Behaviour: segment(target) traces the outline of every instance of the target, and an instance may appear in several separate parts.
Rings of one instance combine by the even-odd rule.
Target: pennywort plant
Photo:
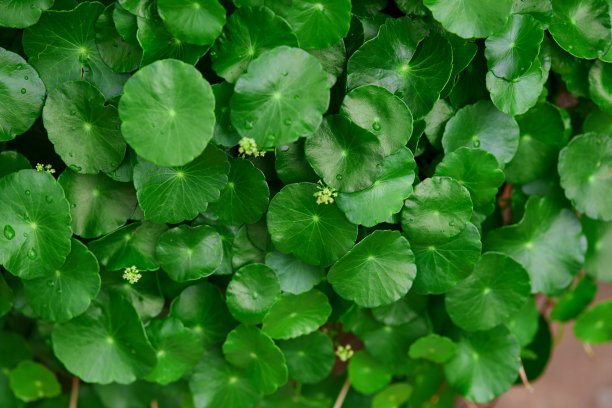
[[[586,346],[612,340],[612,301],[594,301],[599,282],[612,282],[612,3],[608,0],[123,0],[0,0],[0,389],[0,407],[68,407],[323,408],[452,407],[458,397],[482,404],[503,395],[513,384],[535,380],[543,371],[564,323],[575,320],[574,333]]]

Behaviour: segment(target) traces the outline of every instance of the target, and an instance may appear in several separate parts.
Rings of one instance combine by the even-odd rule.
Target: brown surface
[[[568,324],[565,329],[565,334],[560,344],[554,349],[548,368],[541,378],[533,383],[534,391],[531,393],[521,386],[515,386],[497,401],[494,408],[612,408],[612,343],[591,346],[594,352],[593,358],[588,357],[581,343],[574,337],[572,324]],[[612,299],[612,284],[600,285],[597,300]]]

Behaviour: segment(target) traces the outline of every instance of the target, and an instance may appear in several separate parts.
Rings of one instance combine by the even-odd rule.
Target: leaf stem
[[[72,384],[70,397],[69,408],[77,408],[78,402],[78,396],[79,390],[80,380],[78,377],[74,376],[72,380]]]
[[[335,402],[333,406],[333,408],[341,408],[343,404],[350,387],[350,380],[347,375],[347,378],[342,387]]]
[[[521,365],[519,370],[519,374],[522,382],[525,387],[529,392],[533,392],[534,390],[533,386],[530,383],[525,371],[524,366],[520,358],[519,357],[519,361],[521,361]]]

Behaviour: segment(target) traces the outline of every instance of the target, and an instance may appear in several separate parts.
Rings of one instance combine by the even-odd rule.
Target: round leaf
[[[494,155],[484,150],[461,147],[455,151],[445,155],[440,163],[436,166],[435,176],[451,177],[457,181],[469,191],[471,199],[474,205],[474,209],[487,215],[493,212],[494,208],[495,200],[499,188],[503,183],[505,178],[503,171],[499,169],[499,165]]]
[[[221,237],[212,227],[203,225],[192,227],[185,225],[180,225],[163,233],[157,241],[155,249],[155,256],[163,269],[173,281],[182,282],[203,278],[213,273],[221,264],[223,253]]]
[[[107,99],[121,94],[123,85],[126,80],[127,76],[115,72],[103,62],[95,43],[95,34],[94,25],[104,8],[100,2],[83,2],[71,11],[49,11],[44,13],[37,24],[25,30],[23,36],[23,47],[25,54],[29,56],[29,63],[38,71],[49,93],[65,82],[82,79],[96,86]]]
[[[76,239],[71,239],[71,251],[63,265],[56,270],[53,276],[23,281],[24,289],[30,306],[38,316],[45,320],[61,322],[67,321],[84,312],[98,293],[100,286],[99,265],[94,255],[88,250],[86,246]]]
[[[323,268],[306,263],[291,255],[282,253],[274,250],[266,255],[265,262],[276,274],[280,282],[280,287],[282,291],[297,294],[309,291],[324,278],[325,272]]]
[[[317,204],[314,195],[317,190],[316,185],[311,183],[297,183],[286,186],[271,200],[269,211],[267,215],[267,222],[272,241],[277,249],[286,253],[293,253],[296,257],[313,265],[328,266],[336,260],[352,247],[357,237],[357,227],[347,221],[344,215],[335,204]]]
[[[248,160],[239,158],[235,158],[231,160],[227,183],[221,192],[219,199],[210,204],[209,208],[218,218],[221,222],[231,225],[238,225],[246,223],[251,224],[257,222],[265,212],[268,206],[270,192],[266,180],[265,175]]]
[[[458,182],[448,177],[433,177],[424,180],[416,186],[414,193],[405,201],[402,213],[402,228],[411,242],[425,242],[429,244],[442,243],[461,232],[469,221],[472,214],[472,204],[469,191]]]
[[[560,183],[564,190],[566,195],[574,204],[577,210],[584,213],[592,219],[612,220],[612,203],[610,199],[612,195],[612,138],[606,135],[589,133],[574,138],[561,152],[559,156],[558,169],[560,177]]]
[[[503,325],[490,330],[471,333],[457,333],[452,337],[457,345],[457,354],[445,364],[444,369],[445,376],[450,385],[461,395],[474,402],[482,403],[490,401],[504,393],[511,387],[518,375],[520,364],[520,348],[515,337]]]
[[[104,384],[115,382],[127,384],[149,373],[156,363],[155,353],[147,338],[141,321],[131,303],[123,296],[112,291],[98,297],[86,313],[65,323],[58,323],[53,328],[52,334],[53,350],[56,356],[70,372],[80,377],[83,381]]]
[[[464,38],[470,38],[474,37],[479,38],[487,37],[499,31],[505,25],[511,10],[513,4],[513,0],[464,0],[460,1],[452,0],[423,0],[424,5],[432,11],[434,18],[440,22],[445,29],[458,35]]]
[[[275,339],[289,339],[308,334],[316,330],[326,322],[332,311],[327,296],[318,290],[313,290],[298,295],[288,294],[281,297],[272,307],[264,318],[263,323],[262,331]]]
[[[335,292],[346,299],[352,300],[359,305],[365,307],[374,307],[392,303],[406,294],[411,286],[416,274],[416,267],[414,263],[414,256],[406,239],[397,231],[386,231],[378,230],[368,235],[332,266],[328,274],[328,280]]]
[[[488,151],[496,157],[501,166],[509,162],[517,151],[519,139],[519,127],[514,119],[500,111],[489,101],[482,101],[463,107],[456,114],[446,125],[442,142],[445,153],[449,153],[463,146],[468,147],[480,148]]]
[[[532,293],[544,292],[542,293],[553,294],[568,286],[583,265],[586,246],[579,222],[569,210],[560,208],[548,197],[540,198],[532,195],[527,202],[523,219],[517,224],[504,227],[489,232],[484,241],[483,250],[488,251],[493,251],[505,253],[523,265],[531,277]]]
[[[227,154],[210,144],[199,157],[185,165],[170,168],[157,166],[150,162],[140,159],[134,168],[134,181],[139,203],[144,213],[145,219],[161,222],[177,223],[195,218],[199,213],[205,211],[207,207],[207,203],[218,199],[224,186],[226,186],[229,167]]]
[[[61,393],[61,387],[55,375],[47,368],[41,364],[26,360],[20,363],[15,369],[10,372],[10,387],[16,397],[23,401],[28,402],[37,400],[43,398],[49,398],[57,396]]]
[[[363,189],[371,185],[381,173],[384,154],[376,135],[358,126],[345,117],[340,115],[327,116],[315,134],[306,140],[305,147],[306,158],[318,175],[330,186],[344,192],[351,192]]]
[[[563,322],[569,321],[579,316],[584,310],[594,299],[598,288],[596,283],[590,276],[585,275],[578,281],[573,289],[560,297],[550,315],[550,319]]]
[[[116,27],[113,18],[113,12],[118,9],[115,4],[110,4],[98,18],[95,24],[95,40],[98,50],[103,61],[116,72],[130,72],[138,68],[140,62],[142,57],[142,51],[138,43],[134,44],[128,42],[123,39]]]
[[[216,144],[224,146],[234,146],[239,143],[240,137],[233,126],[230,121],[230,108],[229,110],[230,99],[233,93],[233,85],[225,81],[224,82],[213,84],[212,89],[215,96],[215,114],[216,118],[215,129],[213,140]]]
[[[594,102],[599,106],[601,110],[612,115],[612,63],[605,63],[601,61],[597,61],[590,70],[589,75],[589,93]]]
[[[460,327],[469,331],[488,330],[500,324],[519,311],[528,298],[531,292],[530,278],[523,266],[504,254],[492,253],[485,253],[476,264],[472,274],[448,292],[445,297],[446,310],[454,323]]]
[[[588,245],[585,257],[585,270],[591,276],[602,282],[612,282],[612,269],[608,266],[612,264],[612,222],[605,222],[592,220],[586,217],[581,218],[583,232],[587,238]]]
[[[301,383],[316,383],[324,379],[330,374],[335,362],[334,346],[329,336],[321,332],[317,331],[310,334],[293,339],[279,342],[279,346],[285,356],[289,372],[289,377]]]
[[[412,114],[404,102],[383,87],[372,85],[366,85],[356,88],[345,96],[340,109],[342,113],[355,123],[373,133],[378,137],[385,155],[392,154],[406,145],[412,132]]]
[[[438,363],[443,363],[447,361],[455,355],[457,347],[453,341],[446,337],[435,334],[431,334],[420,338],[411,345],[409,351],[409,356],[414,359],[421,358],[429,360]]]
[[[167,167],[184,165],[196,158],[202,152],[213,135],[215,119],[214,112],[214,97],[211,87],[196,68],[180,61],[168,59],[150,64],[143,68],[133,75],[125,85],[123,94],[119,102],[119,113],[121,120],[121,132],[130,146],[141,156],[159,166]]]
[[[251,61],[255,59],[264,52],[283,45],[294,47],[298,46],[297,39],[289,24],[266,7],[258,7],[254,8],[244,7],[239,9],[230,16],[224,32],[215,43],[211,51],[212,67],[218,75],[230,82],[235,82],[245,72]]]
[[[264,394],[271,394],[280,386],[284,385],[287,381],[288,377],[288,373],[284,355],[281,351],[274,343],[270,337],[263,333],[257,328],[253,326],[240,325],[228,334],[227,338],[223,346],[223,352],[228,362],[238,367],[244,368],[246,374],[250,379],[255,387]]]
[[[499,32],[487,38],[486,43],[485,55],[489,70],[497,77],[512,80],[520,77],[524,75],[537,58],[540,51],[540,45],[543,39],[544,33],[538,21],[529,15],[516,14],[511,16],[503,29]]]
[[[412,386],[406,383],[394,383],[375,396],[372,401],[372,408],[397,408],[410,399],[413,390]]]
[[[29,169],[32,167],[28,159],[17,151],[9,150],[4,151],[0,152],[0,178],[8,174],[24,169]]]
[[[311,134],[318,128],[322,120],[322,115],[328,108],[330,97],[326,74],[318,60],[313,56],[300,49],[282,46],[261,54],[261,56],[249,64],[248,72],[242,75],[237,82],[230,102],[231,108],[231,122],[241,136],[254,139],[260,151],[268,147],[284,145]]]
[[[111,232],[124,225],[133,212],[137,202],[132,184],[116,182],[103,174],[91,175],[82,175],[66,169],[57,180],[62,187],[71,206],[72,229],[75,234],[84,238],[95,238]]]
[[[212,44],[221,33],[226,20],[225,10],[221,4],[216,0],[158,0],[157,5],[159,13],[167,29],[178,38],[188,43],[199,45],[207,45]]]
[[[608,301],[604,302],[600,302],[580,316],[576,321],[574,328],[575,335],[582,341],[586,343],[603,343],[612,340],[612,323],[609,317],[612,312],[612,301]]]
[[[354,389],[361,393],[366,394],[371,394],[381,390],[388,385],[391,379],[391,374],[385,366],[365,351],[362,351],[355,354],[350,360],[348,366],[348,376]]]
[[[0,178],[0,197],[11,197],[0,201],[0,263],[11,273],[23,279],[30,279],[52,275],[64,262],[70,250],[70,239],[71,235],[69,206],[62,189],[49,173],[30,170],[22,170]]]
[[[412,249],[415,255],[417,268],[417,274],[413,284],[413,290],[419,293],[429,293],[438,294],[446,292],[471,273],[473,268],[480,256],[482,246],[478,230],[473,224],[468,223],[462,232],[448,240],[438,244],[412,242]]]
[[[2,2],[0,5],[0,26],[16,28],[24,28],[37,23],[43,11],[52,7],[55,0],[48,0],[16,1],[8,0]]]
[[[300,182],[316,182],[319,178],[306,159],[304,149],[305,139],[299,139],[298,141],[275,149],[275,169],[278,177],[284,184],[288,184]]]
[[[602,56],[608,49],[612,40],[611,22],[608,2],[604,0],[568,0],[560,1],[552,1],[553,15],[549,30],[556,42],[566,51],[580,58],[593,59]]]
[[[18,135],[27,131],[34,123],[40,114],[45,94],[45,87],[38,74],[21,56],[0,47],[0,142],[14,139]],[[0,16],[4,14],[1,10]]]
[[[236,271],[227,287],[226,298],[228,309],[237,320],[247,324],[256,324],[260,323],[267,312],[275,302],[281,291],[280,283],[278,278],[274,271],[268,266],[261,264],[249,264]]]
[[[513,80],[507,80],[496,76],[492,72],[488,72],[486,78],[486,84],[487,88],[491,94],[491,98],[496,107],[506,114],[513,116],[525,113],[538,102],[540,96],[547,78],[545,76],[539,60],[536,60],[524,74]]]
[[[157,362],[152,371],[147,375],[146,380],[153,381],[164,385],[178,380],[186,373],[192,370],[193,368],[201,358],[204,350],[202,339],[195,331],[185,328],[181,322],[174,318],[170,317],[163,320],[155,319],[146,328],[147,336],[156,352]]]

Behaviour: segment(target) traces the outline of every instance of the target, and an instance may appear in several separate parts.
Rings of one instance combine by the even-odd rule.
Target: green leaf
[[[412,132],[413,125],[412,114],[404,102],[383,87],[372,85],[365,85],[354,89],[346,95],[340,108],[342,113],[355,123],[378,137],[385,155],[392,154],[406,145]]]
[[[334,86],[339,78],[345,70],[347,55],[346,47],[342,38],[340,40],[326,48],[318,49],[310,49],[306,51],[318,59],[326,73],[328,78],[328,85],[330,88]]]
[[[203,225],[192,227],[183,224],[164,232],[157,241],[155,249],[155,256],[163,270],[175,281],[182,282],[199,279],[212,274],[221,264],[223,253],[221,237],[213,227]]]
[[[120,294],[111,291],[101,294],[84,314],[65,323],[58,323],[52,329],[53,352],[69,371],[87,382],[106,384],[113,382],[128,384],[149,373],[156,363],[155,353],[147,338],[141,321],[131,303]]]
[[[274,343],[270,337],[263,333],[257,328],[253,326],[240,325],[228,334],[227,338],[223,345],[223,352],[228,362],[233,365],[245,369],[244,373],[249,377],[255,388],[264,394],[271,394],[279,387],[285,384],[288,378],[288,373],[284,355],[281,351]]]
[[[275,168],[277,176],[284,184],[288,184],[300,182],[316,182],[319,178],[306,159],[305,155],[304,146],[305,139],[301,139],[291,144],[275,148]]]
[[[416,186],[414,193],[405,201],[401,216],[402,220],[402,229],[406,234],[411,242],[416,242],[432,244],[441,244],[460,233],[469,221],[472,214],[473,207],[469,191],[458,182],[448,177],[433,177],[424,180]]]
[[[352,192],[363,189],[373,184],[377,177],[381,174],[384,155],[381,145],[376,135],[360,127],[342,115],[327,116],[321,126],[314,135],[308,138],[305,143],[305,154],[308,161],[317,174],[330,186],[343,192]]]
[[[123,73],[128,73],[138,68],[142,57],[142,50],[136,41],[135,44],[128,42],[121,36],[116,27],[113,18],[113,12],[119,8],[114,4],[109,4],[98,18],[95,24],[95,40],[100,56],[105,63],[116,72]]]
[[[512,11],[513,14],[525,14],[533,17],[538,20],[544,29],[548,28],[549,25],[552,18],[552,7],[551,0],[514,0]]]
[[[139,203],[145,215],[145,219],[160,222],[177,223],[195,218],[199,213],[205,211],[209,202],[216,201],[221,195],[221,191],[227,184],[227,175],[230,170],[227,154],[210,144],[198,158],[182,166],[170,167],[157,166],[149,161],[139,158],[134,170],[134,181]]]
[[[244,7],[239,9],[230,16],[224,32],[215,43],[211,51],[212,67],[219,76],[223,77],[226,81],[234,83],[246,71],[251,61],[255,59],[264,52],[283,45],[294,47],[298,46],[297,39],[288,22],[275,14],[266,7],[258,7],[252,8]]]
[[[577,210],[594,219],[612,220],[612,203],[609,199],[612,195],[612,138],[606,135],[591,133],[576,136],[559,154],[558,168],[560,179],[560,183],[564,190],[567,197],[571,200]]]
[[[84,238],[95,238],[111,232],[124,225],[133,212],[137,203],[134,189],[132,184],[116,182],[103,174],[91,175],[84,175],[75,173],[67,169],[58,177],[58,182],[62,187],[71,206],[72,227],[73,233]]]
[[[168,30],[181,40],[191,44],[202,45],[207,45],[212,44],[221,33],[226,21],[225,8],[216,0],[157,0],[157,6],[159,14]]]
[[[388,21],[381,28],[377,37],[365,43],[350,59],[348,65],[348,89],[368,84],[380,85],[404,100],[416,120],[430,112],[448,81],[452,71],[452,49],[448,41],[440,35],[431,32],[424,40],[426,32],[421,23],[411,21],[407,17]]]
[[[270,192],[266,180],[265,175],[248,160],[239,158],[235,158],[230,161],[230,167],[227,184],[220,194],[219,199],[210,204],[209,209],[221,222],[231,225],[250,224],[257,222],[267,210]]]
[[[423,0],[424,5],[432,11],[434,18],[440,22],[445,29],[464,38],[482,38],[490,36],[500,30],[505,25],[511,10],[513,2],[512,0],[465,0],[459,2],[455,0]]]
[[[573,289],[559,298],[555,306],[550,315],[550,319],[565,322],[575,319],[592,301],[595,297],[597,290],[597,283],[590,277],[586,275],[581,278]]]
[[[134,46],[139,46],[137,38],[137,32],[138,28],[137,23],[137,16],[124,8],[119,4],[123,1],[117,1],[115,5],[112,15],[113,22],[116,30],[121,37],[128,43]]]
[[[287,253],[291,253],[300,259],[314,265],[327,266],[335,261],[352,247],[357,237],[357,226],[350,223],[334,203],[330,204],[317,204],[314,195],[317,191],[317,185],[310,183],[296,183],[285,186],[271,201],[267,218],[268,229],[275,247],[280,251]]]
[[[11,197],[0,201],[0,248],[0,263],[11,273],[23,279],[30,279],[52,275],[64,262],[70,250],[70,239],[71,235],[69,206],[62,189],[49,173],[32,170],[22,170],[0,178],[0,197]]]
[[[136,16],[149,18],[154,11],[156,6],[156,2],[149,0],[117,0],[119,4],[128,11]]]
[[[574,332],[580,341],[587,343],[603,343],[612,340],[612,323],[609,317],[612,312],[612,301],[605,301],[597,304],[593,307],[582,314],[576,321],[574,328]]]
[[[271,1],[267,0],[266,5],[289,22],[297,36],[301,48],[308,49],[318,49],[328,47],[346,36],[349,30],[351,17],[351,0],[345,0],[296,0],[285,2]]]
[[[0,142],[11,140],[28,130],[39,116],[41,111],[45,94],[45,87],[38,74],[20,55],[0,48]],[[0,11],[0,17],[4,13]],[[0,10],[4,6],[0,5]]]
[[[525,113],[531,108],[536,105],[542,93],[547,78],[539,60],[535,60],[528,71],[514,80],[508,80],[496,77],[492,72],[487,72],[486,83],[487,88],[491,94],[491,98],[496,107],[506,114],[513,116]]]
[[[2,372],[13,369],[23,360],[30,360],[33,358],[29,343],[24,338],[12,331],[0,331],[0,365],[3,369]]]
[[[265,315],[275,302],[281,291],[280,282],[274,271],[269,267],[265,265],[256,263],[244,266],[235,272],[227,288],[226,295],[226,300],[229,311],[237,320],[247,324],[256,324],[261,323]]]
[[[139,155],[159,166],[169,167],[187,164],[201,154],[214,132],[214,96],[208,82],[196,68],[180,61],[168,59],[150,64],[140,70],[129,79],[124,88],[124,92],[119,102],[119,115],[121,119],[121,132],[128,143]]]
[[[156,13],[150,18],[138,18],[137,23],[138,27],[137,36],[138,41],[143,50],[143,54],[141,66],[146,66],[158,60],[162,60],[168,58],[176,59],[194,65],[211,46],[201,46],[185,43],[174,36],[166,29],[161,19]]]
[[[187,327],[194,329],[204,340],[205,347],[220,343],[225,339],[226,335],[236,324],[227,309],[223,296],[218,288],[206,282],[201,282],[183,290],[179,296],[174,299],[170,307],[170,311],[169,316],[177,318]]]
[[[329,336],[319,331],[316,331],[310,334],[298,337],[294,339],[277,342],[284,355],[288,367],[289,377],[301,383],[316,383],[327,377],[331,372],[335,362],[335,355],[333,343]]]
[[[537,105],[526,113],[516,118],[520,131],[519,147],[514,157],[507,165],[504,170],[508,182],[525,184],[545,176],[555,165],[559,149],[567,143],[568,136],[564,124],[562,110],[549,103],[543,103]]]
[[[608,49],[612,40],[612,34],[609,7],[606,0],[569,0],[559,1],[552,1],[553,15],[549,30],[556,42],[566,51],[580,58],[593,59],[602,56]]]
[[[120,122],[117,110],[114,106],[106,105],[104,96],[90,83],[83,81],[75,81],[62,84],[51,92],[47,98],[43,112],[43,122],[56,152],[73,171],[89,174],[94,174],[100,171],[109,172],[116,168],[122,161],[125,154],[126,146],[120,131]]]
[[[391,379],[391,372],[381,363],[365,351],[361,351],[354,354],[350,360],[348,366],[348,376],[354,389],[363,394],[371,394],[381,390],[388,385]]]
[[[0,152],[0,178],[8,174],[16,172],[23,169],[31,169],[32,166],[27,158],[18,152],[13,150],[8,150]]]
[[[308,334],[316,330],[326,322],[332,310],[326,295],[317,290],[313,290],[299,294],[300,295],[287,294],[279,298],[269,311],[267,315],[264,317],[262,331],[275,339],[289,339]]]
[[[226,146],[234,146],[239,143],[240,137],[233,126],[230,121],[230,111],[229,107],[230,103],[230,99],[233,93],[233,85],[225,81],[224,82],[213,84],[212,88],[215,98],[215,117],[216,115],[215,132],[212,141],[219,145]]]
[[[451,177],[457,181],[469,191],[471,199],[474,205],[474,210],[483,213],[487,215],[493,212],[495,204],[495,198],[499,188],[503,183],[505,178],[503,171],[499,169],[499,165],[494,155],[484,150],[461,147],[453,152],[446,154],[436,168],[435,176]]]
[[[384,390],[378,393],[372,400],[372,408],[397,408],[410,399],[411,394],[412,396],[413,389],[411,385],[407,383],[394,383]]]
[[[16,28],[24,28],[36,24],[41,16],[42,12],[52,7],[54,2],[53,0],[34,0],[30,1],[14,0],[5,0],[0,5],[0,26]]]
[[[54,373],[41,364],[26,360],[20,363],[15,369],[10,372],[10,387],[16,397],[25,402],[35,401],[44,398],[50,398],[60,395],[61,391],[61,387]]]
[[[421,358],[429,360],[439,364],[447,361],[453,357],[456,353],[457,347],[453,341],[446,337],[435,334],[431,334],[420,338],[410,346],[409,353],[410,358],[416,359]]]
[[[101,266],[110,271],[136,266],[139,271],[156,270],[160,267],[154,256],[155,244],[161,234],[169,228],[166,225],[156,224],[148,222],[136,222],[120,228],[88,244],[89,249],[95,254]]]
[[[516,14],[511,16],[503,29],[499,32],[487,38],[486,43],[485,55],[489,70],[497,77],[509,80],[514,80],[526,74],[529,69],[536,60],[540,51],[540,45],[543,39],[544,31],[537,20],[529,15]]]
[[[272,146],[281,146],[311,134],[318,128],[322,120],[322,115],[328,108],[330,97],[327,81],[327,75],[315,57],[300,49],[281,46],[265,52],[249,64],[248,72],[242,75],[237,82],[230,102],[231,108],[231,122],[241,136],[254,139],[260,151]]]
[[[598,280],[604,282],[608,282],[612,281],[612,270],[609,266],[612,261],[612,222],[595,221],[583,216],[581,220],[583,232],[586,236],[588,245],[585,257],[585,262],[584,266],[587,273]]]
[[[215,408],[219,407],[230,408],[249,408],[254,406],[259,401],[260,397],[250,379],[240,370],[231,366],[224,361],[222,356],[213,351],[212,353],[208,352],[205,356],[195,368],[189,382],[189,388],[193,397],[193,402],[196,408]]]
[[[437,244],[422,243],[413,241],[411,245],[416,258],[417,272],[416,278],[413,283],[413,290],[419,293],[427,293],[438,294],[446,292],[469,275],[480,256],[482,246],[478,229],[469,222],[460,233],[447,241]]]
[[[489,330],[502,323],[521,309],[531,293],[531,287],[529,275],[522,265],[506,255],[498,253],[485,253],[476,264],[472,274],[448,292],[445,297],[445,303],[446,309],[452,321],[461,328],[470,331]]]
[[[57,322],[67,321],[85,312],[98,293],[100,286],[99,265],[94,255],[88,250],[86,246],[76,239],[71,239],[71,251],[63,265],[57,269],[51,277],[45,277],[22,281],[29,305],[39,317],[45,320]]]
[[[505,253],[523,265],[531,277],[532,293],[540,293],[553,294],[569,285],[582,266],[586,247],[579,222],[571,211],[561,208],[548,197],[531,196],[526,204],[524,216],[519,223],[491,231],[485,238],[483,247],[484,251],[493,251]],[[558,250],[563,247],[563,251]]]
[[[103,62],[95,43],[94,23],[103,10],[103,4],[96,2],[83,2],[71,11],[49,11],[44,13],[37,24],[25,30],[23,36],[23,46],[25,54],[29,56],[29,62],[39,73],[49,93],[65,82],[82,79],[94,85],[103,93],[106,98],[111,98],[120,94],[127,76],[115,72]]]
[[[612,115],[612,63],[605,63],[601,61],[597,61],[592,67],[589,72],[589,94],[594,102],[598,105],[601,110]]]
[[[525,303],[521,309],[504,322],[506,326],[517,339],[522,352],[533,342],[538,332],[541,317],[535,301],[535,297],[531,296]]]
[[[5,280],[2,274],[0,274],[0,317],[4,316],[12,309],[14,302],[14,295],[12,289],[8,285]]]
[[[280,282],[280,287],[282,291],[294,294],[298,294],[309,291],[325,277],[325,271],[323,268],[306,263],[291,255],[282,253],[274,250],[266,255],[265,262],[276,274]]]
[[[411,195],[414,190],[412,186],[415,178],[416,165],[411,151],[407,148],[403,147],[395,153],[385,157],[382,166],[382,172],[370,187],[351,193],[338,193],[337,204],[351,222],[368,227],[372,227],[387,220],[393,215],[401,211],[405,199]]]
[[[397,301],[387,305],[376,307],[371,309],[372,315],[376,320],[382,324],[392,326],[399,326],[413,321],[421,315],[427,306],[428,299],[427,297],[410,292],[410,293],[403,297]]]
[[[363,307],[374,307],[389,304],[403,297],[411,287],[416,274],[416,267],[414,263],[414,256],[406,239],[397,231],[389,231],[377,230],[363,239],[333,265],[329,271],[327,279],[336,293],[346,299],[351,300]]]
[[[519,139],[519,128],[515,119],[498,110],[490,101],[480,101],[474,104],[466,106],[459,110],[454,117],[449,120],[445,129],[442,144],[446,154],[454,151],[463,146],[478,148],[488,151],[496,157],[502,167],[511,160],[517,151]]]
[[[488,402],[501,395],[511,387],[518,375],[520,364],[520,348],[515,337],[503,325],[490,330],[471,333],[455,333],[451,337],[457,345],[457,354],[445,364],[444,369],[445,376],[451,387],[461,395],[469,400],[480,403]]]
[[[201,358],[204,351],[203,343],[201,337],[191,329],[185,328],[180,321],[171,317],[162,320],[156,319],[151,322],[146,328],[147,335],[156,353],[157,362],[154,368],[146,377],[147,380],[156,382],[165,385],[178,380],[185,374],[191,371]]]
[[[451,104],[445,100],[441,99],[436,102],[436,103],[430,113],[429,113],[423,118],[426,124],[424,132],[430,143],[437,149],[441,149],[441,141],[446,123],[455,114],[455,110]]]

